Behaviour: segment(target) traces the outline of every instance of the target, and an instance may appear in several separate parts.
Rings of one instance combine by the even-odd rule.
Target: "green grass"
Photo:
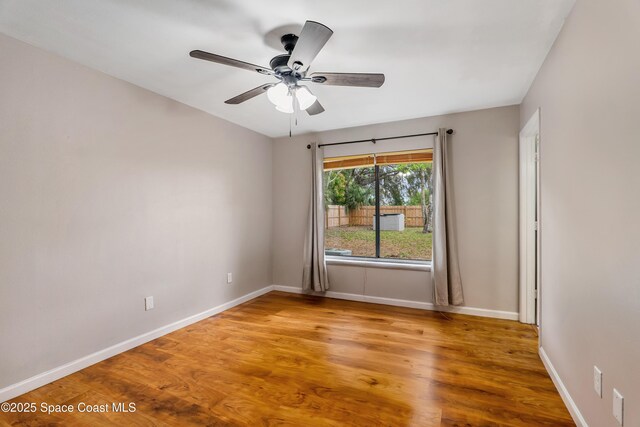
[[[390,258],[424,260],[430,260],[432,255],[432,233],[422,233],[422,228],[411,227],[401,231],[381,231],[381,257]],[[325,247],[335,249],[351,249],[353,256],[375,257],[375,231],[368,227],[334,227],[325,231]]]

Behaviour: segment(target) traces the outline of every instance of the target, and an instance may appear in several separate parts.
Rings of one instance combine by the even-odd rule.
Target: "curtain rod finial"
[[[310,149],[311,147],[311,146],[309,143],[307,146],[307,149]]]
[[[454,130],[453,129],[449,129],[445,132],[450,135],[453,134]]]

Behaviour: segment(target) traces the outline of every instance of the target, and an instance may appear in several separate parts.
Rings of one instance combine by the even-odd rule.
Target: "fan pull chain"
[[[295,126],[297,127],[298,123],[298,115],[300,111],[299,104],[294,92],[290,90],[290,93],[292,97],[293,106],[293,113],[289,115],[290,119],[290,125],[289,136],[291,139],[292,135],[292,127]]]
[[[293,113],[291,114],[289,114],[289,136],[291,139],[292,135],[292,117],[294,113],[295,115],[295,95],[289,86],[288,90],[288,94],[292,97],[292,105]]]
[[[297,98],[294,93],[294,102],[295,106],[294,110],[295,118],[295,125],[297,128],[298,122],[298,117],[300,113],[300,106],[299,102]]]

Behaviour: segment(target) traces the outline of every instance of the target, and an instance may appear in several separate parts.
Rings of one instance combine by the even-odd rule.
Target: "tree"
[[[427,233],[432,232],[432,202],[431,198],[432,178],[432,171],[431,164],[420,169],[421,193],[421,199],[422,213],[424,220],[423,233]]]
[[[344,169],[325,172],[325,204],[331,204],[345,206],[349,209],[355,209],[364,205],[374,205],[373,188],[374,175],[365,169]]]
[[[396,165],[383,165],[379,166],[380,196],[381,204],[398,206],[407,205],[421,205],[423,219],[423,233],[432,232],[432,163],[411,163]],[[374,192],[375,180],[375,169],[371,167],[335,170],[325,172],[325,203],[345,206],[350,210],[363,206],[375,204]]]
[[[376,204],[372,193],[370,189],[359,185],[355,183],[350,184],[346,190],[345,201],[345,205],[348,210],[352,210],[364,205],[371,205]]]
[[[343,171],[338,170],[336,171],[331,171],[325,172],[325,204],[341,205],[345,205],[347,179],[346,181]]]
[[[401,167],[394,165],[384,165],[379,168],[380,189],[381,203],[386,205],[401,206],[406,204],[405,196],[406,192],[405,178],[404,178]]]
[[[414,205],[421,204],[423,220],[423,233],[432,232],[432,163],[414,163],[403,166],[409,189],[410,199],[410,204]]]

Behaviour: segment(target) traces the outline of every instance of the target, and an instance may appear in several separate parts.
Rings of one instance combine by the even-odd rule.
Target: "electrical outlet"
[[[598,367],[594,365],[593,370],[593,376],[594,374],[593,382],[593,386],[596,393],[601,399],[602,397],[602,373]]]
[[[228,273],[227,276],[227,283],[230,284],[232,283],[232,273]]]
[[[153,296],[148,296],[150,297],[145,297],[145,312],[154,308],[154,300]]]
[[[623,424],[623,411],[624,399],[620,392],[614,388],[613,391],[613,414],[616,419],[621,427]]]

